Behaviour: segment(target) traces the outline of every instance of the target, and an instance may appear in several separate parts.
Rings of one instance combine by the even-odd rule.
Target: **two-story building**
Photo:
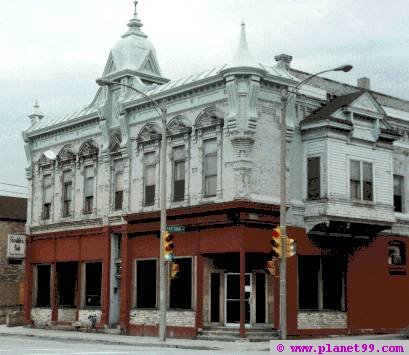
[[[249,52],[243,23],[237,52],[230,63],[178,80],[168,80],[161,72],[154,46],[142,30],[142,24],[135,12],[126,32],[110,52],[101,79],[134,86],[167,107],[167,224],[185,226],[184,233],[175,233],[175,256],[180,268],[178,277],[168,281],[168,336],[193,337],[200,331],[213,326],[236,327],[242,336],[256,328],[278,329],[279,299],[278,279],[266,273],[265,266],[270,257],[272,229],[279,223],[279,165],[281,90],[293,88],[310,74],[291,68],[291,56],[279,54],[271,65],[260,65]],[[100,87],[90,105],[66,117],[45,117],[36,103],[30,116],[31,126],[23,133],[28,162],[27,173],[30,189],[26,265],[25,321],[39,327],[51,323],[86,322],[89,315],[96,315],[100,326],[117,326],[126,334],[155,335],[158,331],[158,271],[160,218],[159,214],[161,117],[150,101],[120,84]],[[409,283],[406,255],[409,231],[409,163],[409,102],[372,91],[365,77],[353,86],[318,77],[302,88],[287,109],[288,177],[288,236],[296,240],[297,254],[288,260],[288,333],[294,335],[395,331],[409,324]]]

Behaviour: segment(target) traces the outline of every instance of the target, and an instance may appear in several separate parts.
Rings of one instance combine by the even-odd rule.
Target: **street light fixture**
[[[287,337],[287,294],[286,272],[287,238],[286,228],[287,218],[286,204],[287,198],[286,163],[287,159],[286,144],[286,116],[288,99],[291,95],[296,96],[297,92],[305,83],[321,74],[334,71],[338,71],[349,72],[354,66],[347,64],[330,69],[322,71],[307,77],[300,82],[291,90],[283,89],[281,95],[282,107],[280,128],[281,132],[280,163],[280,225],[282,233],[281,238],[281,245],[282,249],[280,263],[280,323],[280,339],[285,340]]]
[[[96,81],[98,85],[103,86],[117,85],[122,86],[134,91],[153,103],[155,109],[161,117],[161,134],[162,132],[160,162],[160,255],[159,270],[160,278],[159,297],[160,301],[159,306],[159,340],[166,341],[166,311],[167,289],[166,265],[164,260],[163,241],[166,228],[166,160],[167,138],[166,124],[167,112],[167,108],[159,103],[148,95],[133,86],[113,81],[102,79],[97,79]]]

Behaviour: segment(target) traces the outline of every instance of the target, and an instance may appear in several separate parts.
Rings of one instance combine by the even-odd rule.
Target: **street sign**
[[[167,231],[171,233],[181,233],[185,232],[186,226],[182,225],[167,225],[166,228]]]

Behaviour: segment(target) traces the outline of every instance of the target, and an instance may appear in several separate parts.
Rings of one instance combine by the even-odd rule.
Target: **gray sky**
[[[409,20],[409,2],[405,0],[269,0],[139,0],[138,15],[144,25],[143,30],[155,45],[162,70],[167,77],[174,79],[220,65],[231,59],[237,47],[241,19],[245,19],[250,50],[255,58],[264,64],[273,64],[275,54],[286,53],[294,57],[292,66],[312,73],[346,63],[354,64],[353,72],[332,74],[328,77],[354,84],[358,77],[370,76],[372,89],[409,100]],[[132,0],[0,0],[0,122],[2,129],[0,136],[0,182],[26,185],[24,168],[26,164],[21,131],[29,125],[29,115],[34,100],[38,98],[42,111],[49,117],[60,116],[88,105],[97,89],[95,79],[101,75],[110,50],[125,31],[128,20],[132,17],[133,5]],[[0,184],[0,190],[12,190],[13,188]],[[14,189],[20,192],[25,189]]]

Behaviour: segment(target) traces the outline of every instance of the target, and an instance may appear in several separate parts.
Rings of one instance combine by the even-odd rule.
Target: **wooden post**
[[[102,262],[102,277],[101,312],[101,325],[109,325],[110,297],[110,278],[111,256],[111,237],[110,230],[109,226],[104,226],[102,231],[103,235],[104,245],[104,256]]]
[[[240,337],[243,338],[245,337],[245,254],[244,250],[241,250],[240,253]]]
[[[203,275],[203,257],[202,255],[198,255],[196,259],[197,260],[196,265],[196,317],[195,321],[196,325],[196,329],[201,328],[203,328],[203,280],[204,282]]]

